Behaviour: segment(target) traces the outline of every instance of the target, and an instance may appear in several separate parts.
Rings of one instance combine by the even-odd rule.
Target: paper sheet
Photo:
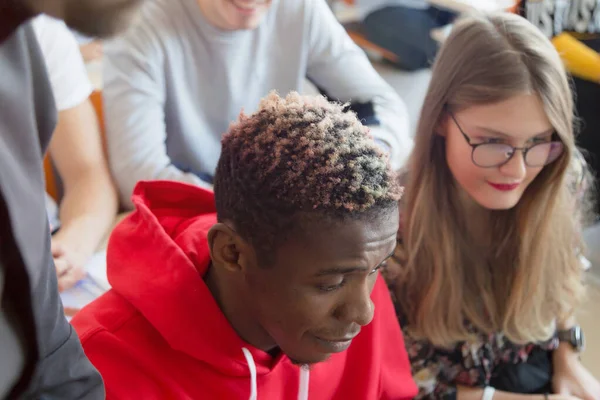
[[[86,271],[86,277],[80,281],[72,288],[61,293],[61,299],[63,303],[63,307],[68,310],[71,309],[79,310],[103,294],[110,289],[110,284],[108,283],[106,263],[106,251],[104,250],[93,255],[85,267]],[[70,315],[66,317],[70,320]]]

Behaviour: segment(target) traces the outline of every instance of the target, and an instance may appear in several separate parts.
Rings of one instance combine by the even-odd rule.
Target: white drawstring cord
[[[308,365],[302,365],[300,368],[299,389],[298,392],[298,400],[308,400],[310,368]]]
[[[249,400],[257,400],[257,375],[256,366],[252,355],[247,348],[242,348],[245,357],[250,371],[251,385],[250,392],[250,396]]]
[[[253,357],[250,351],[246,348],[242,348],[243,353],[247,362],[250,373],[251,384],[250,391],[250,395],[249,400],[257,400],[257,374],[256,365],[254,361]],[[302,365],[300,368],[299,387],[298,392],[298,400],[308,400],[309,385],[310,367],[307,365]]]

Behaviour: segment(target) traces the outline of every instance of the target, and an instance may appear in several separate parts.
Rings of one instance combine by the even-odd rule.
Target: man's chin
[[[327,360],[331,357],[331,354],[327,353],[327,354],[324,353],[317,356],[316,354],[314,357],[306,357],[298,358],[288,357],[292,363],[292,364],[300,366],[308,365],[309,366],[323,362]]]

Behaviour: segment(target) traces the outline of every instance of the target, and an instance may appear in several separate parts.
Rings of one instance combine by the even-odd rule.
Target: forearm
[[[580,355],[573,347],[570,343],[560,342],[558,347],[554,350],[553,354],[553,358],[562,362],[568,361],[572,359],[579,359]],[[563,320],[557,321],[557,331],[565,331],[570,329],[577,325],[576,320],[573,316]]]
[[[90,173],[83,174],[66,189],[65,194],[60,205],[61,228],[52,239],[67,245],[79,255],[84,263],[97,249],[97,246],[106,235],[114,222],[117,211],[118,204],[116,191],[107,172],[102,174],[91,169]]]
[[[495,391],[494,395],[493,400],[544,400],[546,396],[542,395],[535,395],[519,394],[511,393],[500,391]],[[479,388],[470,388],[462,386],[458,386],[457,400],[481,400],[485,389]]]

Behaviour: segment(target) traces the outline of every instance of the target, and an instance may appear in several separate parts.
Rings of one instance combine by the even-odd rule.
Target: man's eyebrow
[[[337,275],[343,275],[358,272],[366,272],[371,270],[371,268],[359,267],[334,267],[317,272],[316,276]],[[393,256],[394,252],[392,252],[384,258],[384,260],[379,263],[376,267],[380,266]]]

